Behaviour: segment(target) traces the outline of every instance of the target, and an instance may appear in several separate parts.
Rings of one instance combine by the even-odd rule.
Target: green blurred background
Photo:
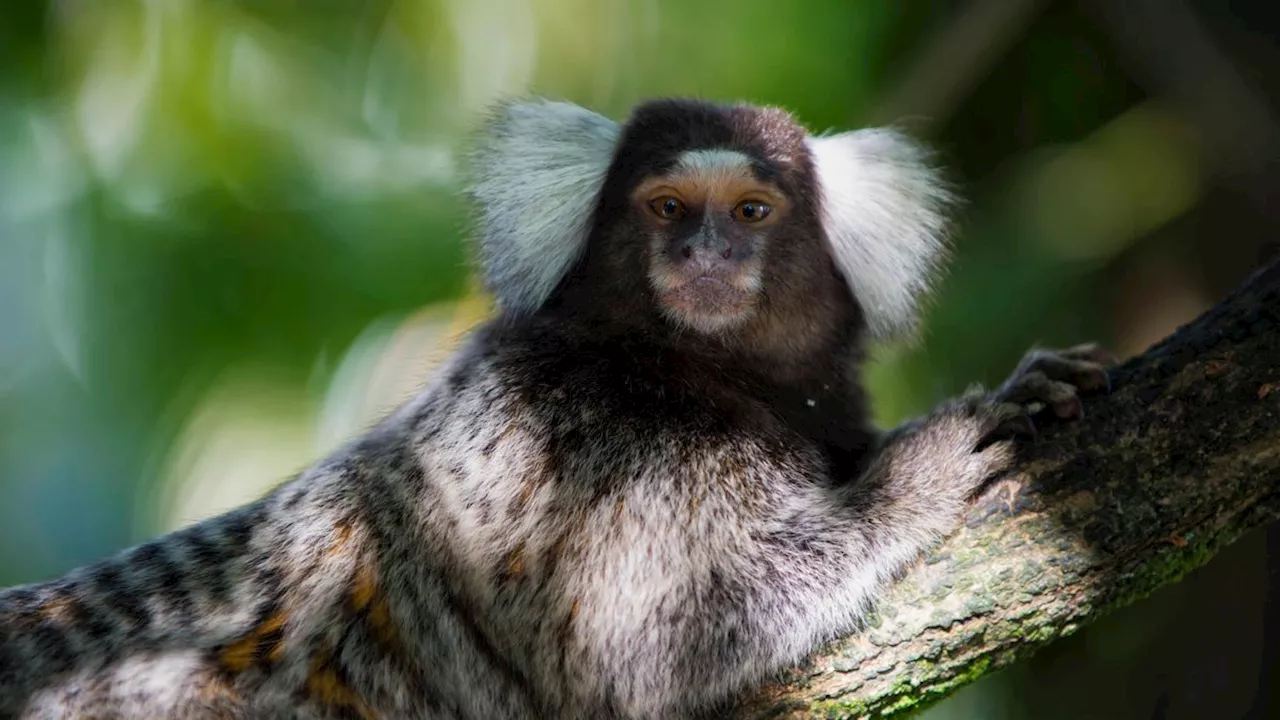
[[[917,346],[880,348],[871,376],[881,421],[892,423],[975,381],[997,381],[1029,345],[1101,340],[1125,355],[1135,353],[1213,303],[1271,251],[1278,233],[1280,53],[1268,2],[975,0],[968,2],[577,0],[156,0],[31,0],[10,4],[0,21],[0,585],[37,580],[253,498],[377,419],[421,384],[457,335],[487,311],[469,275],[465,209],[458,191],[458,154],[484,105],[502,95],[533,92],[573,100],[619,118],[640,98],[675,94],[783,105],[814,130],[894,122],[935,144],[967,198],[955,262]],[[1270,609],[1280,541],[1260,532],[1187,580],[928,710],[929,718],[1280,718],[1280,698],[1270,688],[1280,647],[1280,611]]]

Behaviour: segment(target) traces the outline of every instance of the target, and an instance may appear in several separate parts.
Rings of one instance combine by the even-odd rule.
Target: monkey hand
[[[1008,379],[992,392],[977,388],[935,409],[930,415],[901,427],[886,436],[877,464],[893,479],[892,484],[908,483],[914,492],[924,493],[944,502],[966,499],[1014,465],[1016,442],[1036,436],[1035,417],[1047,415],[1065,420],[1079,420],[1084,414],[1081,394],[1108,391],[1110,385],[1105,366],[1115,362],[1113,355],[1093,343],[1060,350],[1030,350]]]
[[[1045,417],[1068,421],[1083,420],[1084,410],[1080,395],[1109,392],[1110,382],[1106,368],[1117,361],[1113,354],[1097,345],[1091,343],[1060,350],[1034,349],[1027,353],[1007,380],[992,392],[974,392],[962,399],[961,404],[971,413],[981,435],[973,453],[985,464],[986,478],[978,480],[975,490],[996,474],[1009,468],[1013,460],[1014,444],[1020,439],[1036,437],[1036,424],[1032,417]]]
[[[1085,416],[1080,394],[1107,392],[1111,389],[1106,367],[1117,362],[1113,354],[1097,345],[1089,343],[1062,350],[1034,349],[1027,353],[1011,375],[993,394],[996,401],[1023,406],[1029,415],[1041,414],[1048,410],[1059,419],[1078,420]]]

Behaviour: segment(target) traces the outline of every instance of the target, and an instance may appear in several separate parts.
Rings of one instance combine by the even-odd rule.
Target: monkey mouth
[[[754,295],[742,282],[708,273],[701,273],[680,283],[668,285],[660,293],[660,300],[667,313],[679,322],[704,332],[720,330],[736,324],[746,317],[753,303]]]
[[[705,291],[717,292],[720,291],[736,291],[737,289],[729,282],[723,279],[707,274],[703,274],[693,279],[690,284]]]
[[[669,289],[667,294],[670,299],[678,301],[683,305],[689,305],[688,309],[714,313],[720,310],[732,309],[746,301],[749,294],[740,284],[728,278],[708,273],[704,273],[693,277],[678,285]]]

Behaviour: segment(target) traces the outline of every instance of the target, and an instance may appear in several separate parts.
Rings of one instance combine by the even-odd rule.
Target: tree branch
[[[1085,422],[1045,428],[1039,440],[1026,446],[1018,473],[995,482],[970,511],[963,529],[911,571],[882,599],[866,630],[828,645],[804,667],[788,672],[780,682],[741,701],[737,718],[880,717],[921,707],[1118,607],[1131,603],[1207,562],[1220,548],[1280,514],[1280,261],[1252,277],[1244,287],[1163,342],[1111,371],[1113,393],[1087,402]]]

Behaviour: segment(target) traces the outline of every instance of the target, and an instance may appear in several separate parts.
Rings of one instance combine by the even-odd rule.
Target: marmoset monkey
[[[948,195],[922,150],[886,129],[812,137],[782,110],[675,100],[643,103],[623,125],[571,104],[535,100],[505,103],[495,110],[471,160],[480,265],[500,307],[421,393],[375,428],[259,501],[51,580],[0,593],[0,715],[26,717],[678,718],[713,709],[855,626],[879,590],[957,525],[971,493],[1012,464],[1016,438],[1033,430],[1026,405],[1038,402],[1064,418],[1081,414],[1077,391],[1105,388],[1104,353],[1091,346],[1032,354],[1000,390],[966,395],[886,435],[872,429],[860,372],[866,340],[908,331],[944,255]]]

